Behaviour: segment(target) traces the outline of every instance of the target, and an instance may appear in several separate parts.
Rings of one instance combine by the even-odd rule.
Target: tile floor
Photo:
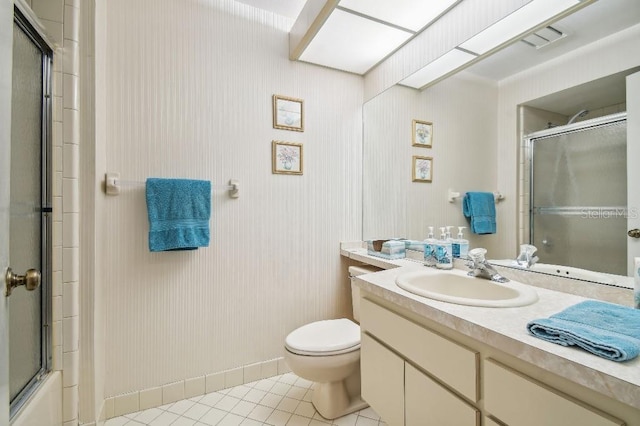
[[[387,426],[372,409],[368,408],[331,421],[323,418],[318,414],[311,403],[312,383],[299,377],[291,372],[283,375],[269,378],[165,405],[107,420],[104,426],[137,426],[141,425],[156,426],[192,426],[271,425],[275,426],[294,425],[317,426],[328,425],[351,426]]]

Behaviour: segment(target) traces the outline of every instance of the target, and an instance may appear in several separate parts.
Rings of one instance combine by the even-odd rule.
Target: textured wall
[[[468,191],[492,191],[501,190],[496,184],[496,132],[498,91],[497,84],[461,73],[423,91],[419,91],[401,86],[395,86],[367,103],[364,108],[365,134],[363,172],[363,237],[367,239],[397,237],[426,239],[428,226],[435,226],[436,238],[440,237],[439,226],[469,226],[462,213],[462,197],[450,204],[447,200],[448,188],[463,194]],[[412,147],[412,119],[433,122],[433,148]],[[431,183],[412,182],[412,156],[433,157],[433,178]],[[464,232],[473,247],[487,247],[491,255],[496,236],[473,236],[468,229]],[[497,203],[498,222],[503,218],[502,203]]]
[[[104,147],[108,171],[120,172],[122,180],[142,181],[149,176],[210,179],[217,186],[233,178],[241,180],[241,198],[231,200],[224,191],[214,193],[210,247],[191,252],[149,253],[147,246],[147,220],[143,187],[125,187],[119,197],[104,197],[104,222],[95,225],[106,231],[95,255],[102,260],[102,301],[105,314],[105,397],[142,389],[281,356],[284,336],[292,329],[310,321],[350,314],[350,295],[345,266],[339,257],[339,240],[359,240],[361,233],[361,151],[363,78],[288,60],[288,21],[229,0],[139,0],[111,0],[106,3],[106,40],[104,89],[106,141]],[[271,96],[276,93],[305,100],[305,129],[304,133],[272,129]],[[271,140],[304,143],[304,176],[272,175],[271,170]]]

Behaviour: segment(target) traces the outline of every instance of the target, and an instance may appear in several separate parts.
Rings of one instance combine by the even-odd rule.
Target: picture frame
[[[286,142],[273,140],[272,143],[272,174],[278,174],[303,175],[303,145],[299,143]]]
[[[419,147],[431,148],[433,139],[433,123],[414,119],[412,122],[412,146]]]
[[[273,95],[273,127],[279,129],[303,132],[304,130],[304,100],[278,95]]]
[[[413,182],[424,182],[431,183],[433,176],[433,157],[413,156],[412,165],[412,178]]]

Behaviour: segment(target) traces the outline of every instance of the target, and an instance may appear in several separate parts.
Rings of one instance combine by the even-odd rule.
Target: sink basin
[[[520,283],[511,281],[504,284],[493,282],[489,280],[469,276],[463,271],[454,269],[449,271],[429,270],[424,270],[412,272],[401,275],[396,278],[396,284],[401,288],[411,293],[432,299],[457,304],[484,307],[513,307],[529,305],[537,301],[538,297],[536,291]]]
[[[610,276],[601,273],[574,267],[550,264],[536,263],[530,268],[528,270],[547,274],[587,281],[601,283],[611,285],[616,285],[616,281]],[[523,269],[523,267],[518,265],[515,261],[507,259],[508,260],[490,260],[489,262],[497,265],[506,266]]]

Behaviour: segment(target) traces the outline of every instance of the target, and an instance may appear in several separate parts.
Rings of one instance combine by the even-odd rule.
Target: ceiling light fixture
[[[392,2],[387,0],[308,0],[290,33],[290,59],[303,61],[362,75],[395,51],[462,0],[396,0]]]
[[[399,84],[417,88],[421,90],[439,81],[460,70],[483,57],[487,56],[515,41],[538,29],[541,37],[553,41],[565,35],[550,27],[546,28],[550,23],[597,0],[533,0],[485,29],[434,61],[403,80]],[[527,42],[536,46],[540,44],[535,36]]]
[[[475,59],[478,56],[456,48],[448,52],[421,69],[399,83],[400,84],[418,89],[422,89],[425,85],[434,83],[439,79],[447,75],[452,71]]]
[[[563,12],[580,3],[580,0],[534,0],[482,31],[460,45],[461,48],[482,55],[500,47],[516,38],[521,37],[524,33]]]

